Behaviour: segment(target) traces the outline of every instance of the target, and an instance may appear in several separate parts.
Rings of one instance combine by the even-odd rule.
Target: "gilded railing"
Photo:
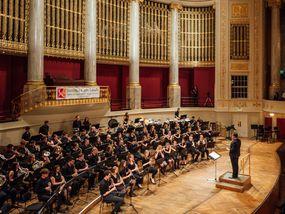
[[[230,55],[231,59],[240,60],[248,60],[249,58],[249,24],[231,24],[230,29],[230,33],[231,37],[230,42]]]
[[[151,63],[168,64],[169,60],[168,52],[169,42],[169,11],[168,6],[169,5],[150,1],[144,1],[140,7],[140,61],[143,63]]]
[[[85,18],[85,0],[45,0],[45,55],[52,56],[74,58],[84,58],[84,40]]]
[[[30,0],[0,0],[0,50],[4,52],[8,51],[14,53],[27,53],[27,34],[28,28],[29,6]]]
[[[25,113],[29,112],[33,110],[41,107],[54,106],[63,106],[74,105],[89,104],[106,103],[110,103],[110,91],[108,86],[100,86],[100,94],[99,98],[90,98],[78,99],[74,99],[56,100],[56,86],[52,87],[47,87],[43,86],[27,92],[12,100],[12,115],[16,118]]]
[[[246,155],[241,158],[240,159],[240,165],[239,163],[240,169],[239,168],[240,174],[241,172],[244,176],[245,174],[245,169],[247,165],[248,167],[247,166],[248,170],[248,174],[250,177],[251,171],[251,164],[250,157],[250,153],[247,153]]]
[[[204,66],[214,66],[215,58],[215,10],[211,7],[184,7],[180,14],[179,18],[180,26],[180,53],[179,60],[181,65],[193,67]]]
[[[129,28],[129,0],[119,0],[121,1],[113,0],[97,0],[97,59],[100,60],[124,61],[128,61],[128,50]]]

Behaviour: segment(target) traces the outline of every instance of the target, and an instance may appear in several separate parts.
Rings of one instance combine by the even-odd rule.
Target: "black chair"
[[[104,206],[107,205],[111,205],[112,207],[112,211],[114,207],[114,203],[112,202],[108,202],[104,201],[103,197],[101,195],[102,200],[101,201],[99,214],[101,214],[103,211]]]

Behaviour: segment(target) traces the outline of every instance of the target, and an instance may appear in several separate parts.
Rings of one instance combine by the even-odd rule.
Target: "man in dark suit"
[[[230,150],[229,153],[231,161],[233,172],[231,179],[232,178],[238,178],[238,160],[240,155],[240,151],[241,143],[240,139],[238,139],[238,135],[237,133],[233,133],[232,136],[232,141],[230,146]]]

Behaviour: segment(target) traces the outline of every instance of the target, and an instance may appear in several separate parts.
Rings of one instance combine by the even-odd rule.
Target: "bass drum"
[[[115,119],[110,119],[108,123],[108,125],[110,128],[114,128],[118,127],[119,124],[117,120]]]

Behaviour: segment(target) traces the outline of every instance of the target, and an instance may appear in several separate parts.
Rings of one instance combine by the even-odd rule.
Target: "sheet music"
[[[222,156],[220,154],[214,151],[210,153],[209,156],[211,158],[214,160],[216,160],[220,158]]]

